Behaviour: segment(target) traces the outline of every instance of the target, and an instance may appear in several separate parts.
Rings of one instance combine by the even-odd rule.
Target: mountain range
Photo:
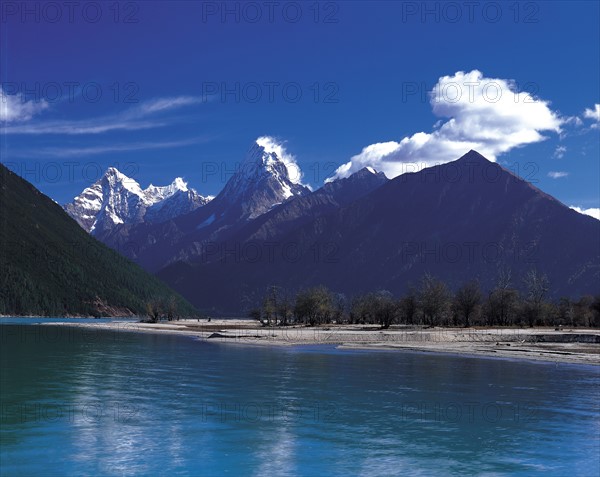
[[[169,264],[181,260],[190,260],[201,254],[204,246],[228,236],[248,222],[259,217],[273,208],[291,199],[309,194],[310,190],[305,186],[293,180],[287,166],[275,152],[255,143],[221,192],[213,199],[204,198],[204,206],[187,207],[193,210],[188,213],[175,213],[165,221],[145,221],[126,200],[122,200],[120,196],[130,197],[130,190],[123,194],[124,184],[133,183],[136,191],[142,191],[137,183],[119,173],[120,181],[112,181],[110,176],[114,174],[110,169],[93,187],[98,188],[105,183],[110,188],[103,193],[104,198],[119,198],[112,203],[108,200],[94,202],[94,210],[97,217],[115,215],[122,220],[104,220],[102,232],[94,234],[103,242],[134,260],[148,270],[155,272]],[[75,206],[80,200],[80,196],[65,206],[65,210],[79,223],[84,222],[90,214],[84,209]]]
[[[104,237],[120,224],[156,223],[165,221],[186,213],[208,203],[213,198],[200,196],[194,189],[188,189],[182,178],[176,178],[170,185],[162,187],[151,185],[143,190],[135,180],[126,176],[111,166],[104,175],[95,183],[86,189],[70,203],[65,205],[66,212],[72,217],[87,231],[98,237]]]
[[[186,204],[155,220],[150,212],[157,202],[130,200],[130,192],[140,198],[140,185],[126,188],[127,179],[110,182],[119,172],[110,169],[105,177],[64,208],[81,224],[90,228],[92,234],[157,275],[201,309],[237,313],[258,303],[268,285],[278,285],[294,291],[320,283],[348,295],[384,288],[399,295],[429,272],[455,288],[476,277],[484,289],[492,287],[500,269],[509,267],[513,272],[515,288],[523,288],[522,277],[532,267],[544,272],[550,280],[552,297],[597,293],[600,280],[600,222],[572,210],[499,165],[472,151],[455,161],[390,179],[368,167],[347,178],[329,182],[314,192],[292,178],[286,163],[276,152],[256,143],[223,189],[213,200]],[[88,199],[98,196],[88,190],[99,190],[102,185],[102,203]],[[76,208],[77,202],[85,204],[82,195],[94,206]]]

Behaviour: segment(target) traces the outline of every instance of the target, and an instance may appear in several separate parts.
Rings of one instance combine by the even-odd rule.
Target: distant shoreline
[[[393,326],[388,329],[382,329],[376,325],[349,325],[265,327],[250,319],[238,319],[186,320],[156,323],[145,323],[115,320],[109,322],[97,323],[92,318],[89,322],[49,322],[44,324],[48,326],[68,326],[120,332],[136,332],[186,336],[209,342],[266,346],[329,345],[345,349],[414,351],[442,353],[470,356],[479,356],[577,364],[600,365],[600,330],[585,328],[566,328],[558,331],[553,328],[432,328]]]

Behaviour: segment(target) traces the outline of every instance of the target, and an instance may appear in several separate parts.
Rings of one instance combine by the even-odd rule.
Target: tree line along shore
[[[549,284],[545,275],[532,269],[523,279],[525,292],[519,292],[512,284],[510,272],[501,272],[493,289],[484,294],[477,279],[464,284],[453,293],[444,282],[428,274],[424,275],[417,287],[411,287],[402,297],[396,297],[387,290],[379,290],[359,295],[350,299],[323,286],[314,287],[292,294],[280,287],[274,286],[269,287],[260,306],[251,310],[249,316],[266,326],[283,326],[295,324],[318,325],[335,323],[342,324],[378,324],[385,329],[394,324],[454,327],[484,326],[495,327],[509,326],[600,327],[600,295],[588,295],[575,299],[564,297],[554,301],[547,300]]]
[[[600,328],[600,295],[585,295],[575,299],[566,296],[554,301],[547,299],[550,285],[545,275],[533,269],[522,278],[523,286],[519,292],[509,270],[500,271],[492,289],[484,293],[477,279],[465,283],[454,292],[442,281],[426,273],[415,287],[410,287],[404,295],[398,297],[386,290],[378,290],[351,297],[336,292],[323,285],[301,290],[295,293],[282,287],[273,285],[268,287],[260,304],[246,312],[246,317],[257,321],[264,326],[344,324],[378,324],[384,329],[394,325],[417,325],[425,327],[535,327],[577,327]],[[183,318],[173,300],[149,300],[146,309],[147,322],[173,321]],[[208,320],[208,315],[201,315],[201,319]]]

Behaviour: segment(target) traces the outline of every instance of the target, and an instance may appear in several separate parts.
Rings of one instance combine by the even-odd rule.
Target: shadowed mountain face
[[[293,290],[322,283],[337,291],[351,295],[363,291],[386,289],[396,294],[402,293],[426,273],[431,273],[454,287],[478,277],[484,289],[492,286],[500,268],[511,268],[515,287],[523,289],[522,276],[533,267],[549,276],[552,297],[598,292],[600,277],[600,222],[576,212],[472,150],[456,161],[398,177],[390,181],[364,170],[345,180],[328,184],[318,191],[292,200],[204,244],[190,260],[173,263],[159,272],[161,277],[199,306],[227,311],[238,311],[257,304],[267,286],[274,284]]]
[[[159,300],[168,303],[181,314],[188,315],[196,313],[192,306],[155,277],[104,245],[86,232],[58,205],[31,185],[0,164],[0,314],[61,316],[68,315],[86,316],[144,314],[148,301]]]

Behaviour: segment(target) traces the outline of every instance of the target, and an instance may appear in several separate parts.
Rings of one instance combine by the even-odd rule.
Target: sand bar
[[[248,345],[283,346],[312,345],[335,345],[341,348],[380,350],[403,350],[485,356],[503,358],[550,361],[559,363],[600,364],[600,330],[579,328],[555,329],[551,328],[425,328],[418,326],[394,326],[384,330],[376,325],[347,325],[264,327],[255,321],[244,319],[215,319],[208,321],[187,320],[157,323],[135,323],[116,320],[108,323],[96,323],[92,320],[88,323],[44,323],[49,326],[67,326],[101,330],[185,335],[212,342]]]

